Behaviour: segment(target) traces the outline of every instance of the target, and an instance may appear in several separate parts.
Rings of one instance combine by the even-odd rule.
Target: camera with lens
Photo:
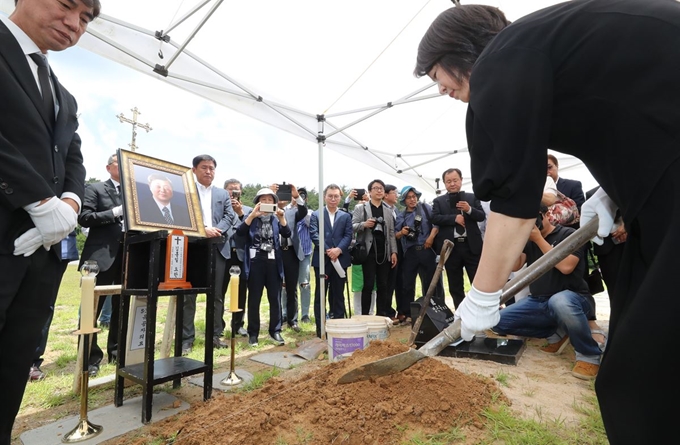
[[[260,250],[268,253],[272,251],[273,249],[273,247],[271,243],[266,242],[262,242],[260,245]]]
[[[375,219],[376,224],[374,225],[372,230],[376,232],[383,232],[384,230],[384,219],[383,217],[379,217]]]
[[[231,193],[231,197],[236,200],[239,201],[240,201],[241,193],[241,191],[239,190],[232,190]]]
[[[408,227],[408,233],[405,235],[407,239],[413,241],[417,240],[418,237],[421,231],[422,220],[422,216],[420,215],[416,215],[415,217],[414,228]]]

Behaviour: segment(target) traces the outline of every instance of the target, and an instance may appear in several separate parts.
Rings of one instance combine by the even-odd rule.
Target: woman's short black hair
[[[433,22],[421,40],[418,48],[417,61],[414,73],[417,78],[428,74],[434,65],[438,64],[449,74],[459,80],[468,78],[475,62],[488,43],[504,28],[510,24],[503,13],[498,8],[484,5],[463,5],[450,8],[441,13]]]

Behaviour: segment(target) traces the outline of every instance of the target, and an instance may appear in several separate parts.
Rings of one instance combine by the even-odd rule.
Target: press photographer
[[[394,312],[390,313],[391,307],[391,295],[389,291],[388,280],[390,269],[397,266],[397,247],[394,228],[394,220],[391,214],[391,210],[382,202],[385,191],[385,185],[383,181],[377,179],[370,182],[367,188],[369,192],[370,200],[355,207],[352,219],[353,228],[358,240],[363,240],[369,252],[367,261],[362,264],[364,285],[362,291],[362,314],[368,314],[373,286],[377,281],[377,315],[389,317],[394,317]]]
[[[436,269],[436,258],[438,253],[433,248],[435,238],[439,231],[438,227],[432,225],[431,218],[432,210],[429,205],[418,201],[422,194],[411,186],[406,186],[400,191],[401,203],[405,205],[405,210],[397,215],[396,226],[396,239],[402,244],[403,254],[401,266],[403,292],[399,294],[403,297],[397,299],[397,311],[408,318],[411,317],[410,304],[415,300],[416,277],[420,275],[422,291],[428,289]],[[432,299],[438,304],[444,304],[444,293],[443,286],[440,283]]]

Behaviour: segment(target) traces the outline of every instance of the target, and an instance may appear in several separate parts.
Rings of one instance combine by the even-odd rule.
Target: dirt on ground
[[[338,362],[331,363],[324,357],[281,372],[259,389],[251,392],[222,392],[214,388],[211,400],[202,402],[202,388],[184,380],[181,388],[171,393],[192,406],[173,417],[144,426],[123,436],[107,441],[104,445],[162,443],[193,444],[396,444],[418,432],[422,434],[446,432],[454,426],[461,428],[468,444],[477,444],[484,433],[481,413],[499,401],[505,402],[518,417],[544,421],[556,420],[568,426],[575,425],[584,418],[577,408],[595,397],[592,382],[577,379],[570,374],[574,361],[574,351],[570,345],[561,356],[546,355],[539,350],[543,340],[528,340],[517,366],[476,359],[440,357],[424,359],[405,371],[390,376],[344,385],[336,383],[339,377],[356,366],[407,350],[404,343],[410,332],[410,325],[391,328],[389,339],[384,342],[372,342],[370,347]],[[20,414],[15,424],[13,445],[22,443],[17,436],[23,431],[78,413],[78,402],[74,401],[46,410],[34,410]],[[281,347],[272,346],[263,350],[239,352],[235,366],[252,374],[273,368],[249,359],[250,355],[268,351],[292,351],[294,344]],[[215,373],[229,371],[230,363],[226,356],[216,361]],[[105,406],[113,400],[113,386],[101,389]],[[126,398],[136,396],[126,392]]]
[[[475,375],[467,375],[437,360],[423,359],[405,371],[376,379],[340,385],[337,379],[356,366],[408,350],[404,344],[392,341],[373,341],[366,350],[356,352],[350,357],[307,373],[291,381],[281,377],[276,377],[268,381],[263,388],[247,394],[221,395],[184,413],[153,425],[148,433],[157,437],[174,438],[176,444],[196,445],[233,444],[313,443],[318,444],[394,444],[416,431],[434,433],[450,430],[452,426],[465,427],[479,421],[481,412],[499,400],[509,402],[499,391],[493,380]]]

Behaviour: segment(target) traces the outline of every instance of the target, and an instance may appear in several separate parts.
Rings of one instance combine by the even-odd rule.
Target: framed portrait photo
[[[191,168],[118,148],[118,157],[125,212],[125,222],[127,230],[147,232],[159,230],[182,230],[186,235],[206,237],[199,200]]]

